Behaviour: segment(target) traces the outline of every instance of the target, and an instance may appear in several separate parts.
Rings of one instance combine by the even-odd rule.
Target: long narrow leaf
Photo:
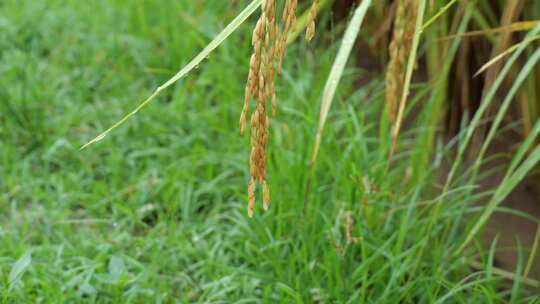
[[[538,245],[540,242],[540,224],[538,224],[533,243],[530,251],[529,256],[524,272],[523,277],[527,278],[530,271],[534,263],[534,262],[537,258],[537,253]]]
[[[457,3],[457,0],[451,0],[444,6],[432,17],[426,22],[422,25],[422,31],[424,31],[426,29],[446,12],[456,3]]]
[[[503,58],[507,55],[511,54],[514,51],[521,45],[523,44],[527,44],[531,41],[536,40],[540,38],[540,36],[535,36],[530,39],[520,42],[510,47],[501,53],[491,59],[487,62],[475,73],[473,77],[477,76],[486,70],[491,66],[502,59]]]
[[[203,50],[175,75],[166,82],[160,86],[144,101],[131,112],[126,115],[120,120],[109,128],[87,143],[80,148],[81,150],[103,139],[106,135],[129,119],[131,117],[136,114],[164,90],[169,87],[177,81],[185,76],[198,66],[213,51],[225,41],[249,16],[255,12],[262,2],[262,0],[253,0],[232,22],[228,24],[226,28],[213,39]]]
[[[359,32],[363,20],[368,8],[371,3],[371,0],[364,0],[356,9],[353,17],[348,26],[343,38],[341,46],[333,65],[324,89],[321,104],[320,114],[317,132],[311,160],[312,165],[315,163],[318,153],[320,145],[322,134],[330,107],[333,101],[336,90],[343,74],[344,69]]]
[[[537,19],[532,21],[520,21],[512,23],[508,25],[495,28],[491,28],[484,30],[480,30],[468,32],[459,35],[462,37],[468,37],[481,36],[491,34],[498,34],[514,32],[531,30],[534,26],[538,24]],[[443,40],[451,39],[457,36],[455,35],[452,35],[441,38]]]

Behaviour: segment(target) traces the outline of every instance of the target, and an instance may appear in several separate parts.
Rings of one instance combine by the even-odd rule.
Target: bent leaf
[[[166,89],[180,79],[184,77],[199,65],[213,51],[219,46],[260,6],[262,0],[254,0],[251,4],[246,7],[226,28],[220,33],[192,60],[176,74],[166,82],[160,86],[144,101],[131,112],[126,115],[120,120],[109,128],[81,147],[80,150],[84,149],[89,146],[101,140],[113,130],[125,122],[147,105],[164,90]]]

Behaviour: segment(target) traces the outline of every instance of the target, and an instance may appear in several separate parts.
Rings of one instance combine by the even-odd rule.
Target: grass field
[[[96,145],[82,151],[78,148],[122,117],[198,53],[246,5],[247,1],[170,1],[148,0],[37,1],[1,0],[0,11],[0,303],[360,303],[367,302],[390,303],[526,303],[540,300],[534,288],[520,277],[528,257],[526,253],[512,280],[503,279],[493,268],[493,251],[474,242],[464,252],[456,253],[465,238],[464,217],[479,210],[470,203],[478,199],[466,180],[456,183],[443,200],[435,200],[436,164],[420,171],[431,156],[416,136],[430,128],[412,128],[403,132],[400,150],[389,167],[387,160],[391,142],[384,134],[384,75],[357,89],[352,82],[362,72],[349,64],[326,126],[317,166],[306,204],[305,195],[309,160],[317,125],[320,97],[339,45],[340,28],[316,38],[312,47],[301,43],[291,45],[278,86],[278,115],[271,121],[268,166],[272,203],[266,214],[258,207],[252,220],[246,216],[249,146],[249,136],[239,136],[238,125],[247,74],[253,17],[191,74],[164,93],[154,103]],[[447,148],[439,143],[434,159],[445,160]],[[430,90],[430,84],[414,84],[416,90]],[[420,208],[433,202],[439,208]],[[472,262],[482,265],[480,270],[470,267]]]

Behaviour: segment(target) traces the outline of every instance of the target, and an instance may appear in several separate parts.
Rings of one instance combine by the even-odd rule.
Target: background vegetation
[[[540,155],[535,139],[538,134],[538,53],[536,40],[540,27],[534,23],[522,24],[506,43],[501,42],[510,25],[523,20],[537,20],[540,14],[538,3],[527,1],[506,25],[500,21],[510,1],[417,1],[426,8],[415,70],[402,131],[392,158],[392,125],[386,113],[385,67],[395,5],[384,1],[374,1],[359,32],[358,47],[342,75],[321,141],[316,168],[310,166],[322,94],[350,17],[356,9],[345,2],[325,6],[320,14],[318,32],[312,44],[292,43],[286,55],[282,77],[277,81],[278,114],[271,122],[268,162],[268,178],[273,203],[265,214],[259,206],[251,220],[246,215],[249,139],[237,133],[248,67],[254,18],[249,19],[197,68],[156,99],[154,103],[98,144],[79,152],[78,148],[118,120],[192,59],[247,5],[248,1],[174,1],[152,0],[34,1],[6,0],[0,1],[0,299],[3,303],[72,302],[109,303],[237,303],[357,303],[368,302],[395,303],[525,303],[540,301],[533,268],[538,264],[538,249],[518,242],[510,250],[518,254],[514,269],[496,267],[497,238],[482,244],[478,233],[493,213],[510,213],[538,226],[538,217],[499,206],[502,201],[534,167]],[[525,41],[500,61],[492,80],[471,77],[481,64],[520,41]],[[480,157],[493,125],[497,136],[503,126],[513,143],[512,147]],[[482,180],[498,171],[503,176],[495,188],[479,189]],[[454,35],[475,30],[484,31],[476,40]],[[511,165],[496,167],[484,161],[498,158]],[[310,2],[301,4],[300,15],[309,7]],[[501,111],[508,102],[511,115]],[[502,26],[502,32],[484,32]],[[365,57],[374,64],[366,68]]]

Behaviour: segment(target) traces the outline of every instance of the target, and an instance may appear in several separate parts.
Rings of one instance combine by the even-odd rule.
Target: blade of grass
[[[477,276],[479,276],[479,273],[472,273],[466,277],[458,284],[454,288],[450,289],[448,293],[438,299],[434,302],[435,304],[444,303],[449,299],[453,298],[453,296],[464,290],[471,289],[475,286],[487,281],[486,279],[473,279]]]
[[[523,249],[520,240],[519,240],[516,235],[517,251],[517,263],[515,272],[514,276],[515,278],[511,291],[511,296],[510,303],[517,303],[517,300],[519,295],[522,278],[523,278],[521,272],[522,272],[523,264]]]
[[[362,24],[364,18],[372,0],[364,0],[356,9],[343,37],[342,43],[332,67],[327,81],[324,88],[321,102],[321,106],[318,125],[310,163],[310,171],[306,185],[306,190],[304,198],[304,213],[307,207],[308,194],[310,190],[311,182],[322,137],[322,133],[325,125],[330,107],[333,101],[336,90],[344,71],[345,66],[349,58]]]
[[[501,234],[497,233],[491,244],[486,265],[487,266],[482,268],[486,270],[486,278],[491,281],[493,274],[494,262],[498,240]]]
[[[482,73],[495,63],[499,61],[506,56],[510,54],[517,49],[520,45],[529,43],[540,38],[540,36],[535,36],[530,39],[523,41],[512,46],[507,49],[503,52],[499,54],[491,59],[486,63],[475,73],[473,77],[475,77]]]
[[[512,161],[509,167],[508,172],[513,172],[517,166],[521,162],[523,158],[530,149],[531,145],[533,145],[537,137],[540,133],[540,120],[538,120],[535,124],[529,135],[525,140],[520,146],[518,150],[514,156]]]
[[[536,252],[538,249],[538,244],[540,241],[540,223],[536,229],[536,232],[532,246],[531,251],[529,255],[529,259],[527,261],[527,266],[525,266],[525,270],[523,273],[523,277],[528,277],[532,267],[536,258]]]
[[[111,132],[137,113],[159,95],[163,91],[180,79],[184,77],[194,69],[205,59],[233,33],[247,18],[255,12],[262,2],[262,0],[253,0],[232,22],[228,24],[226,28],[215,37],[203,50],[184,67],[165,83],[155,89],[155,90],[149,97],[133,110],[109,128],[81,147],[80,150],[84,149],[89,146],[101,140]]]
[[[444,6],[432,17],[422,25],[422,31],[423,31],[433,23],[440,17],[458,1],[456,0],[451,0]]]
[[[363,20],[371,1],[372,0],[365,0],[355,10],[353,18],[349,24],[343,38],[342,43],[331,70],[323,92],[321,103],[320,116],[311,161],[312,166],[316,161],[320,145],[322,134],[326,121],[330,107],[333,101],[336,90],[343,74],[344,69],[356,40]]]
[[[513,281],[516,279],[515,273],[499,268],[495,267],[492,267],[492,273],[502,278],[507,279]],[[540,281],[528,278],[522,277],[520,279],[522,283],[534,288],[536,288],[540,287]],[[474,268],[483,270],[485,268],[483,264],[477,261],[467,261],[467,262],[470,266]]]
[[[539,21],[535,20],[533,21],[521,21],[512,23],[506,26],[503,26],[484,30],[470,31],[459,35],[462,37],[470,37],[487,35],[492,34],[508,33],[512,32],[523,31],[531,30],[534,26],[538,24]],[[441,38],[441,40],[445,40],[455,38],[457,35],[452,35]]]
[[[536,259],[536,253],[538,249],[538,245],[540,241],[540,224],[537,226],[537,230],[535,236],[526,266],[524,272],[523,277],[527,278],[530,271]]]

